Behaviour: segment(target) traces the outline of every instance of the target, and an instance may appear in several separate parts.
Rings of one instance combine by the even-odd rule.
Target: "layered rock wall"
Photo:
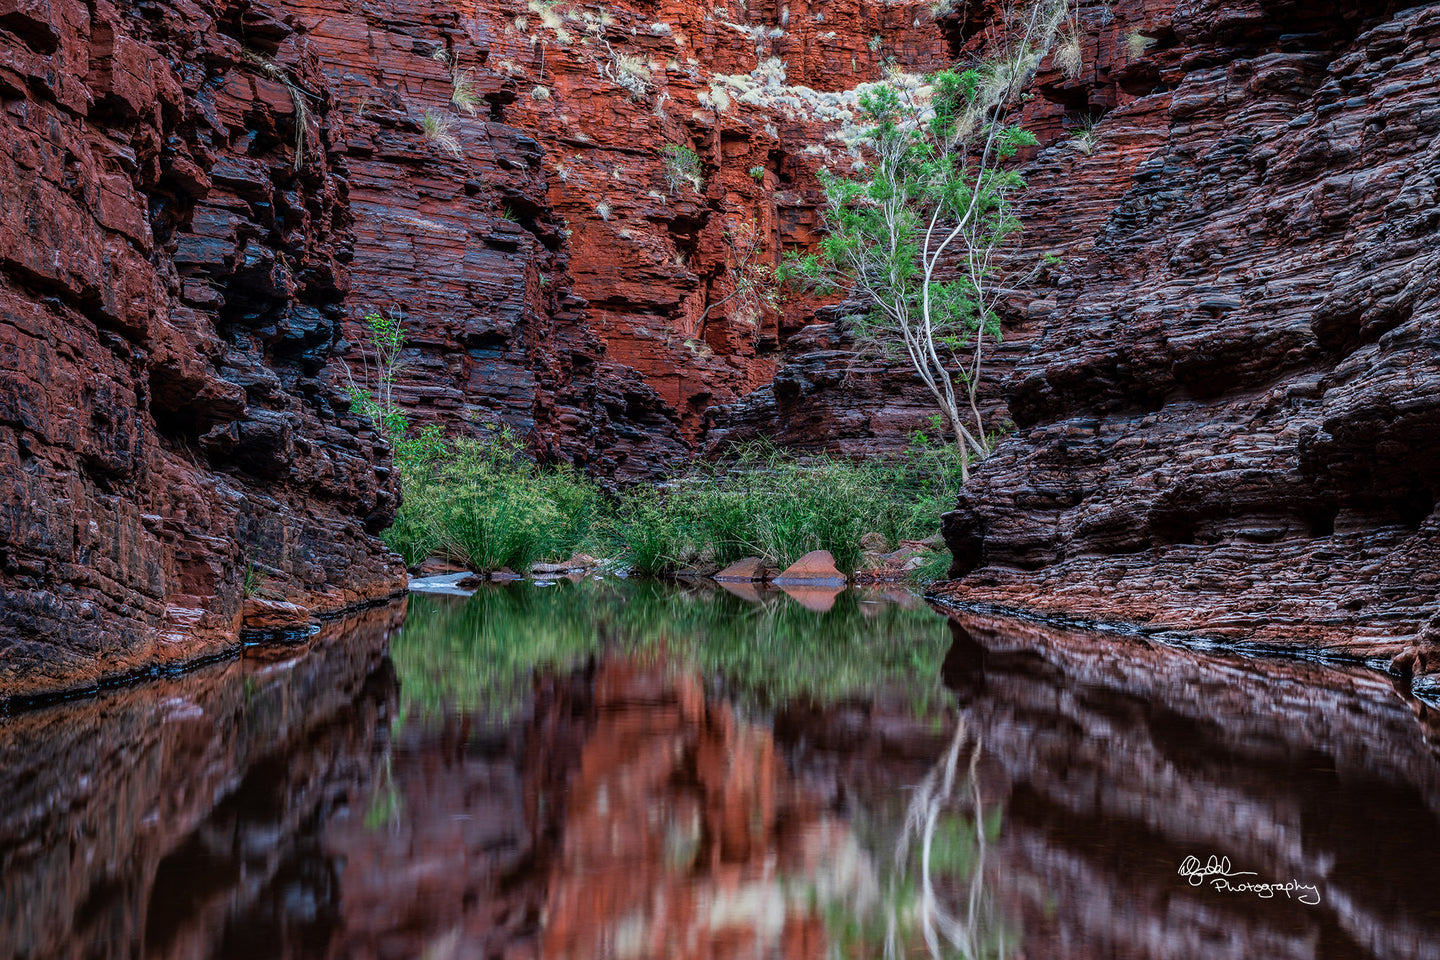
[[[774,267],[785,249],[806,249],[814,241],[820,165],[853,161],[835,134],[853,118],[857,84],[879,80],[888,61],[914,69],[940,67],[949,53],[944,34],[924,4],[712,7],[681,3],[570,4],[502,2],[445,10],[399,2],[368,6],[340,0],[306,5],[297,12],[344,113],[355,235],[351,320],[371,310],[403,317],[410,337],[397,395],[414,419],[473,434],[505,425],[531,437],[540,453],[624,482],[660,473],[703,444],[708,407],[729,403],[771,383],[783,343],[812,320],[812,306],[799,303],[782,312],[764,298],[736,292],[746,277]],[[362,369],[363,328],[351,326],[353,366]]]
[[[1148,42],[1124,60],[1101,45],[1094,80],[1072,85],[1042,74],[1040,92],[1063,100],[1075,86],[1116,91],[1084,150],[1067,141],[1043,151],[1029,166],[1031,231],[1059,249],[1066,262],[1027,305],[1026,348],[1003,382],[1008,411],[1020,429],[980,471],[944,527],[956,561],[948,596],[1281,646],[1315,647],[1360,656],[1393,654],[1418,640],[1440,593],[1440,413],[1435,180],[1440,117],[1432,95],[1440,78],[1440,8],[1358,3],[1322,13],[1303,4],[1116,4],[1113,14]]]
[[[329,363],[342,315],[350,215],[345,181],[335,168],[331,102],[315,61],[276,10],[221,4],[84,4],[59,2],[0,7],[0,569],[0,697],[51,692],[232,649],[249,605],[278,606],[298,618],[391,594],[404,586],[403,570],[370,535],[387,525],[398,497],[383,441],[352,417]]]

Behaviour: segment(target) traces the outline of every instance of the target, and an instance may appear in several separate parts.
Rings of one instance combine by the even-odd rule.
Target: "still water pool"
[[[1440,958],[1440,715],[1369,671],[1216,655],[972,614],[948,621],[904,591],[792,596],[613,580],[486,588],[471,598],[422,596],[333,623],[301,648],[263,648],[183,676],[0,718],[0,957],[729,958],[968,957],[1082,960],[1113,958]]]

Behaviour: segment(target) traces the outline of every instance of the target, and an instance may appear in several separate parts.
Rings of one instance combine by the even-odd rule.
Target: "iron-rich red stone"
[[[372,536],[391,516],[398,498],[385,443],[347,414],[348,403],[328,365],[343,310],[344,272],[337,256],[347,237],[345,186],[332,161],[331,99],[314,59],[278,13],[265,30],[244,31],[226,11],[202,2],[138,17],[111,4],[17,3],[0,14],[0,569],[0,697],[48,693],[222,651],[237,643],[247,585],[314,612],[330,612],[404,589],[403,570]],[[305,130],[301,163],[296,163],[297,126]],[[287,83],[308,106],[300,118]]]
[[[833,555],[827,550],[816,550],[808,553],[798,559],[772,580],[777,585],[819,586],[838,585],[843,588],[847,581],[845,575],[836,567]]]

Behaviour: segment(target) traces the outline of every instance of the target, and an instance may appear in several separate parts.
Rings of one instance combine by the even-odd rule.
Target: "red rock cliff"
[[[346,183],[337,170],[332,101],[315,59],[275,9],[212,3],[19,3],[0,4],[0,558],[0,695],[44,693],[231,649],[249,606],[272,606],[294,619],[390,594],[405,584],[396,560],[368,535],[387,525],[397,498],[386,449],[374,432],[351,419],[328,364],[344,310],[350,209]]]

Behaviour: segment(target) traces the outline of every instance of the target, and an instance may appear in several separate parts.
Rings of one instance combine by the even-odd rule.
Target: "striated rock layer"
[[[736,293],[744,278],[778,263],[782,250],[806,248],[814,241],[819,166],[852,159],[837,133],[853,117],[857,84],[880,79],[887,59],[915,69],[941,67],[949,53],[944,33],[924,3],[723,8],[687,3],[564,4],[502,0],[456,9],[396,0],[368,5],[346,0],[311,0],[294,8],[343,113],[354,230],[351,318],[373,311],[403,317],[410,334],[396,395],[415,421],[442,423],[452,434],[507,426],[531,437],[541,453],[625,482],[662,473],[702,443],[710,406],[730,403],[771,383],[782,344],[812,320],[811,304],[782,313],[767,299]],[[363,377],[363,329],[353,323],[348,357]]]
[[[1192,632],[1267,646],[1317,648],[1358,657],[1404,655],[1395,666],[1435,670],[1434,624],[1440,575],[1440,256],[1435,181],[1440,172],[1440,7],[1351,2],[1334,11],[1301,4],[1196,2],[1115,4],[1109,27],[1096,9],[1084,15],[1089,66],[1078,82],[1043,72],[1032,120],[1042,130],[1059,107],[1097,117],[1093,144],[1063,139],[1030,162],[1029,231],[1065,259],[1055,275],[1029,294],[1017,333],[1025,348],[1004,376],[1005,401],[1018,430],[980,470],[944,526],[955,561],[945,598]],[[1153,40],[1143,52],[1118,48],[1128,30]]]
[[[295,621],[391,594],[404,587],[403,570],[372,535],[387,524],[398,499],[385,445],[373,431],[347,415],[348,402],[327,365],[343,313],[345,249],[350,221],[345,182],[332,163],[331,98],[291,27],[262,9],[209,3],[112,5],[59,2],[0,6],[0,566],[0,697],[47,693],[231,649],[244,622],[245,595],[291,612]]]

